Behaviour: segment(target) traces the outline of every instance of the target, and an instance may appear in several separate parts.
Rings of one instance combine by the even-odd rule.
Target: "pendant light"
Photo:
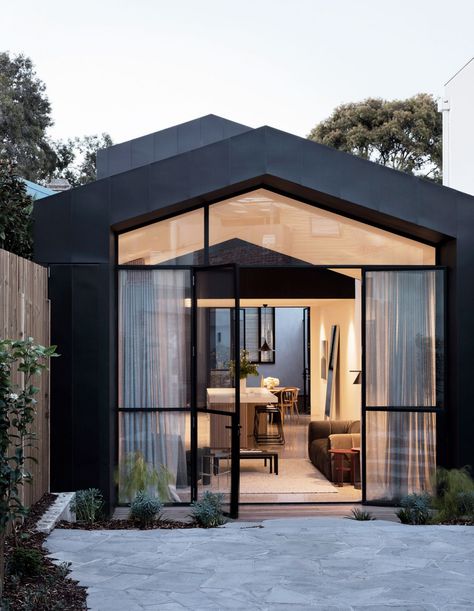
[[[266,315],[268,304],[263,304],[264,313],[263,311],[263,313],[265,317],[264,322],[264,329],[265,331],[264,340],[259,350],[261,352],[272,352],[274,351],[269,345],[266,339],[266,328],[267,328],[266,324],[267,320]]]

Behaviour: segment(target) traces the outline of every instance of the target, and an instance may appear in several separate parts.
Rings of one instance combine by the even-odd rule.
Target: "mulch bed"
[[[86,589],[78,585],[78,582],[67,577],[68,570],[67,565],[58,566],[45,556],[48,552],[42,547],[48,535],[35,532],[35,524],[55,499],[57,495],[45,494],[30,510],[18,534],[19,545],[24,548],[37,550],[42,555],[41,570],[37,576],[27,577],[20,577],[9,574],[7,569],[4,588],[4,597],[2,601],[2,609],[14,611],[78,611],[87,610],[86,597]],[[9,536],[5,544],[5,557],[7,565],[14,546],[13,536]]]
[[[55,528],[69,529],[94,530],[117,530],[140,529],[133,520],[125,519],[111,519],[109,520],[103,520],[92,523],[82,522],[74,522],[60,521]],[[167,530],[176,529],[183,529],[200,528],[201,526],[194,522],[185,522],[169,520],[159,520],[141,530],[163,529]]]

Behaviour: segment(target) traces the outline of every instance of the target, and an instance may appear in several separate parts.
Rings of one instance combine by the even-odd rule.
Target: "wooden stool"
[[[255,405],[254,426],[254,435],[255,439],[258,444],[279,444],[284,445],[285,441],[282,420],[282,415],[279,407],[270,403],[269,405]],[[259,432],[260,418],[260,414],[264,414],[266,419],[266,427],[268,428],[269,423],[271,417],[276,418],[276,423],[278,432],[274,434],[262,433]]]

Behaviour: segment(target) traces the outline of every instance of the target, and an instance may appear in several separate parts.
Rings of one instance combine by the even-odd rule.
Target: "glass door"
[[[362,414],[363,434],[363,499],[368,502],[397,502],[405,495],[430,489],[436,465],[437,442],[436,437],[436,415],[444,409],[445,385],[445,270],[433,268],[404,268],[386,270],[364,269],[363,274],[363,410]]]
[[[226,513],[233,517],[238,516],[239,459],[239,425],[240,389],[239,378],[241,314],[239,306],[236,266],[217,266],[194,269],[193,324],[194,406],[193,446],[196,459],[195,497],[200,498],[206,490],[222,494]]]

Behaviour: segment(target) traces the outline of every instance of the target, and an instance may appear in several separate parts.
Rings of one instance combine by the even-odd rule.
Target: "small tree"
[[[16,542],[16,527],[26,513],[20,493],[20,487],[26,482],[31,482],[32,478],[26,467],[26,460],[35,460],[27,454],[28,448],[32,446],[35,436],[31,429],[36,412],[36,395],[39,389],[33,384],[35,376],[40,375],[47,366],[47,360],[56,355],[55,346],[47,347],[35,344],[32,338],[20,341],[8,340],[0,340],[0,599],[3,591],[4,571],[4,543],[8,528],[12,524]],[[12,381],[13,372],[19,372],[22,378],[21,386],[14,385]]]
[[[6,160],[0,158],[0,247],[24,258],[32,258],[32,218],[33,200],[26,192],[25,184],[17,175],[13,164]]]

